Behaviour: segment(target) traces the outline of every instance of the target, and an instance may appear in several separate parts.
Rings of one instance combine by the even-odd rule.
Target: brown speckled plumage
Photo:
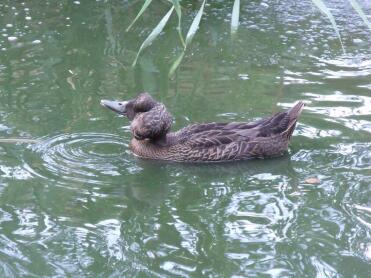
[[[163,104],[156,101],[147,93],[142,93],[136,98],[127,102],[102,101],[102,104],[115,111],[125,115],[132,121],[131,126],[133,137],[130,146],[133,152],[138,156],[145,158],[184,162],[227,161],[261,158],[279,155],[286,151],[298,118],[304,105],[301,101],[287,111],[278,113],[270,117],[253,122],[209,123],[194,124],[183,128],[176,132],[170,132],[172,117]]]

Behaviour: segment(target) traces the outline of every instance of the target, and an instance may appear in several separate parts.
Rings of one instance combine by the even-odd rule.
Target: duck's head
[[[147,112],[154,108],[158,104],[149,94],[145,92],[140,94],[135,98],[131,100],[125,101],[102,100],[100,104],[108,108],[121,115],[126,116],[129,120],[133,120],[137,114]]]
[[[163,137],[170,130],[172,119],[171,115],[168,112],[163,104],[154,100],[148,93],[141,93],[134,99],[127,101],[121,101],[101,100],[101,104],[119,114],[126,116],[131,122],[131,129],[135,138],[139,140],[148,139],[155,139]]]

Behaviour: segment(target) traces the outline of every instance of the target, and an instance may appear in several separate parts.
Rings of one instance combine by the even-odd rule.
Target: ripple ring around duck
[[[109,177],[121,175],[118,166],[122,163],[126,163],[123,160],[123,153],[127,147],[122,141],[120,137],[112,134],[100,133],[74,133],[72,134],[59,134],[52,137],[41,138],[39,143],[29,146],[24,158],[24,168],[34,176],[55,180],[64,183],[79,182],[77,183],[101,184],[109,181],[103,178],[106,176]]]

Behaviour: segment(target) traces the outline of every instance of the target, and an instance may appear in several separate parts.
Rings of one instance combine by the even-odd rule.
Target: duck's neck
[[[165,139],[161,138],[161,140],[157,140],[149,139],[139,140],[135,138],[132,138],[130,145],[130,147],[134,154],[140,157],[147,158],[158,158],[162,157],[166,149],[167,144],[166,137]]]

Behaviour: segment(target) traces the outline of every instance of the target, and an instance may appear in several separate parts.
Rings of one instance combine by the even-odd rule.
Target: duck
[[[101,105],[117,113],[126,117],[131,121],[130,128],[132,135],[132,139],[129,145],[133,153],[140,158],[180,162],[217,162],[236,161],[257,158],[266,158],[279,156],[287,152],[289,143],[304,105],[302,101],[297,102],[294,106],[286,111],[277,113],[269,117],[249,122],[221,122],[199,123],[192,124],[174,132],[170,131],[173,120],[172,116],[163,103],[156,101],[149,93],[143,92],[133,99],[125,101],[101,100]]]

